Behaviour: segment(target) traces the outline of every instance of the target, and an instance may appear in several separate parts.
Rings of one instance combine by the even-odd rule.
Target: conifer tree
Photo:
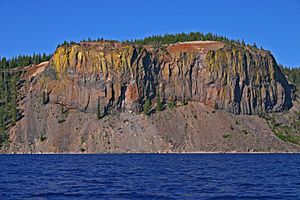
[[[149,115],[150,114],[151,104],[150,100],[148,98],[145,102],[144,107],[144,113],[145,115]]]
[[[98,98],[96,111],[97,119],[99,119],[101,118],[100,103]]]
[[[157,106],[156,107],[157,111],[162,111],[163,110],[163,106],[161,100],[160,92],[158,90],[157,97]]]
[[[11,99],[10,97],[11,103],[10,102],[11,107],[10,109],[11,115],[11,119],[12,125],[16,125],[15,124],[17,120],[17,84],[16,75],[14,75],[11,80]]]

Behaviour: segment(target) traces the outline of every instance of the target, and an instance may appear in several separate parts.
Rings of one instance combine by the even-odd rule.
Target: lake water
[[[119,154],[108,155],[99,155],[0,155],[0,199],[60,199],[162,199],[209,199],[300,199],[300,154],[170,154]]]

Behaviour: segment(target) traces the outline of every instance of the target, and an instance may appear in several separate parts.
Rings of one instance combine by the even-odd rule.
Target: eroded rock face
[[[281,111],[292,106],[291,95],[292,89],[281,72],[270,52],[266,51],[216,42],[204,42],[182,43],[157,48],[109,42],[75,44],[61,47],[57,49],[51,61],[27,68],[20,84],[18,108],[23,115],[9,131],[11,144],[8,149],[0,150],[0,152],[100,152],[166,152],[231,151],[246,152],[254,150],[275,152],[290,151],[299,151],[299,147],[279,140],[268,126],[267,122],[258,116],[234,115],[230,114],[258,114],[264,112]],[[184,104],[189,101],[188,105],[167,109],[149,116],[134,114],[143,110],[144,103],[148,99],[155,105],[159,93],[164,103],[173,103]],[[108,113],[117,113],[104,117]]]
[[[264,112],[279,111],[290,108],[292,104],[291,97],[291,87],[280,70],[270,52],[266,51],[216,42],[204,42],[184,43],[154,48],[147,46],[137,46],[114,42],[98,42],[96,43],[84,43],[59,47],[54,54],[50,65],[44,73],[42,88],[49,96],[50,103],[62,104],[66,107],[92,113],[114,113],[131,111],[140,112],[146,99],[150,99],[152,104],[155,104],[158,91],[165,103],[172,101],[177,102],[194,101],[204,103],[216,109],[222,109],[235,114],[256,114]]]

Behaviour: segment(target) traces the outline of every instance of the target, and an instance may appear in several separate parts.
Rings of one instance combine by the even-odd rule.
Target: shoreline
[[[36,153],[26,152],[18,152],[4,153],[0,153],[0,155],[98,155],[96,154],[103,155],[109,155],[134,154],[141,154],[139,155],[146,154],[193,154],[300,154],[300,152],[242,152],[230,151],[226,152],[218,151],[214,152],[202,151],[196,151],[192,152],[64,152],[60,153],[52,152],[40,152]]]

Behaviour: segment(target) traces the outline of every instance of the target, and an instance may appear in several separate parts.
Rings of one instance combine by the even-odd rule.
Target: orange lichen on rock
[[[225,43],[213,41],[195,41],[193,42],[185,42],[172,44],[167,46],[168,50],[171,52],[181,52],[198,51],[203,51],[216,50],[223,47]]]

